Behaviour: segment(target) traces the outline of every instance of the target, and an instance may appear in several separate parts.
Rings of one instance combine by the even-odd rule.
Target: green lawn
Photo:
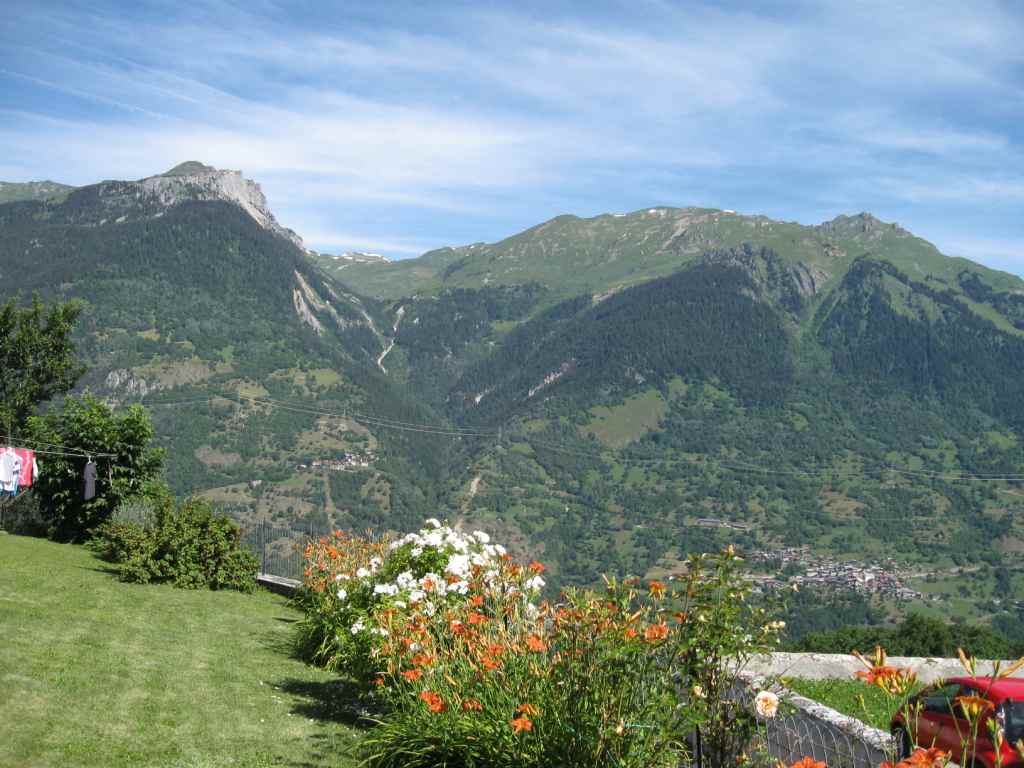
[[[348,766],[357,763],[352,756],[360,736],[336,701],[340,690],[335,678],[290,657],[288,647],[291,624],[298,616],[281,597],[264,592],[249,596],[225,592],[191,591],[121,583],[107,571],[106,564],[81,547],[0,534],[0,766],[165,766],[179,768],[226,766]]]
[[[805,679],[788,678],[783,681],[784,685],[794,692],[832,708],[840,712],[857,718],[869,725],[888,732],[892,716],[896,711],[900,702],[895,702],[877,687],[859,680],[841,679],[809,680]]]

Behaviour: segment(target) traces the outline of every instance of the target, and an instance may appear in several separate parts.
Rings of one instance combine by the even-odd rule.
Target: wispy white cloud
[[[993,211],[986,221],[1013,239],[1024,234],[1007,209],[1022,200],[1023,155],[1022,14],[994,0],[974,2],[801,4],[764,13],[692,3],[594,4],[585,16],[553,3],[541,13],[480,7],[434,8],[424,17],[416,6],[377,15],[319,8],[302,19],[272,4],[249,6],[213,1],[130,10],[35,4],[0,31],[12,77],[0,77],[0,103],[19,106],[0,127],[10,170],[79,182],[112,176],[141,177],[192,158],[245,171],[263,182],[271,201],[317,236],[371,250],[374,231],[398,253],[436,241],[440,232],[487,240],[518,222],[571,210],[620,210],[649,204],[728,200],[738,209],[782,211],[804,220],[836,207],[885,211],[920,222],[945,222],[953,205]]]
[[[892,197],[916,203],[950,202],[965,205],[977,204],[990,205],[1018,204],[1024,200],[1024,179],[1018,176],[994,175],[990,176],[944,175],[940,173],[925,180],[903,177],[882,177],[875,180],[876,185]]]

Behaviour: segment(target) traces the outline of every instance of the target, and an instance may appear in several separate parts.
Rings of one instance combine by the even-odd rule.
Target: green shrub
[[[241,529],[233,520],[215,512],[209,502],[192,498],[177,507],[167,504],[157,509],[151,527],[145,528],[135,522],[110,521],[100,527],[94,548],[106,559],[119,564],[122,579],[138,583],[170,583],[182,588],[234,589],[244,592],[253,592],[258,564],[256,557],[241,546]]]
[[[138,524],[133,522],[110,521],[102,525],[98,533],[99,535],[89,542],[89,547],[99,554],[103,559],[114,563],[123,564],[144,555],[148,556],[152,549],[153,542],[149,532]]]

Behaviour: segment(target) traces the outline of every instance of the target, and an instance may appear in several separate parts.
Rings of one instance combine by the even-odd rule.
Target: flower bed
[[[753,606],[734,551],[692,558],[679,582],[607,581],[604,591],[566,590],[556,604],[541,600],[543,564],[518,564],[483,532],[463,533],[431,519],[423,530],[395,540],[348,536],[339,532],[308,547],[301,646],[316,660],[363,683],[387,712],[366,738],[367,765],[394,767],[449,765],[526,766],[676,766],[686,757],[688,736],[700,725],[707,750],[734,760],[746,746],[756,718],[752,708],[729,701],[727,693],[735,682],[736,662],[772,646],[782,623],[768,621],[762,608]]]

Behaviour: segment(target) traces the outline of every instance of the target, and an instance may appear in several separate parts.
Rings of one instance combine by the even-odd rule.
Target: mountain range
[[[189,161],[157,177],[76,187],[0,184],[0,292],[85,302],[77,343],[91,370],[81,385],[113,401],[148,403],[169,458],[169,479],[177,492],[209,495],[243,518],[409,529],[431,515],[493,530],[519,550],[550,562],[553,583],[592,582],[603,569],[663,576],[691,552],[731,540],[764,557],[792,545],[807,545],[824,558],[892,559],[916,574],[923,595],[941,595],[965,619],[1006,607],[1021,565],[1024,457],[1024,280],[949,256],[899,226],[863,213],[809,226],[723,210],[661,207],[584,219],[565,214],[498,242],[444,248],[398,262],[363,253],[317,254],[274,217],[258,185],[240,174]]]

